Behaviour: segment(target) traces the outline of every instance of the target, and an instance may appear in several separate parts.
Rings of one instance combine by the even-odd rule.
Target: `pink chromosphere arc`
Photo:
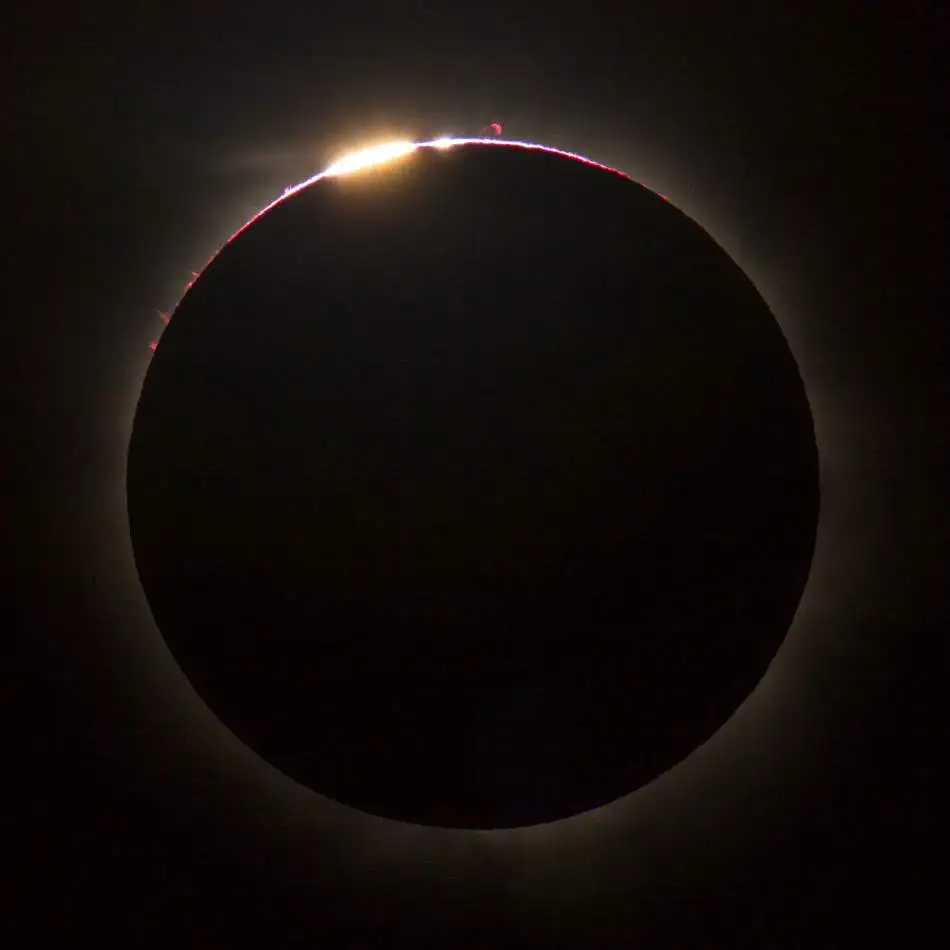
[[[445,137],[434,140],[416,143],[410,142],[372,147],[349,158],[333,163],[323,171],[295,185],[285,188],[281,195],[261,209],[236,231],[230,237],[207,262],[205,269],[222,250],[261,217],[290,196],[324,178],[350,173],[369,167],[381,165],[422,148],[436,148],[442,150],[461,145],[476,144],[510,147],[542,151],[569,158],[608,171],[630,180],[630,176],[615,168],[576,153],[540,144],[489,137],[460,138]],[[185,285],[181,300],[202,273],[194,270]],[[178,304],[169,312],[157,311],[166,326]],[[502,127],[500,123],[494,122],[487,127],[496,135],[501,135]],[[148,346],[153,352],[157,349],[158,341],[153,339]],[[364,163],[359,160],[364,153],[369,157]],[[668,201],[665,195],[659,195],[663,200]]]

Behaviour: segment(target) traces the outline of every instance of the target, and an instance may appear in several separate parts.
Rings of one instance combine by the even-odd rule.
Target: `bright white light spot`
[[[323,175],[329,176],[349,173],[388,162],[411,152],[417,148],[417,144],[410,141],[392,141],[351,153],[334,162],[324,171]]]
[[[441,137],[430,143],[433,147],[440,149],[445,149],[450,148],[458,142],[458,140],[451,137]]]

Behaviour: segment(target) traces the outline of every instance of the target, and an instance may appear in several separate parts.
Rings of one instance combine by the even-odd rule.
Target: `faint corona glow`
[[[523,149],[542,151],[568,158],[614,173],[628,180],[633,180],[629,175],[617,169],[579,154],[541,144],[483,136],[476,137],[458,137],[444,136],[424,142],[412,142],[408,140],[394,140],[349,153],[333,162],[322,171],[294,185],[286,187],[278,197],[260,210],[235,232],[209,260],[205,267],[228,245],[260,218],[281,202],[323,178],[337,177],[365,169],[381,166],[421,149],[428,148],[444,151],[460,145],[476,144],[499,147],[515,147]],[[160,311],[161,318],[166,325],[169,321],[169,313],[173,315],[178,305],[200,276],[200,272],[194,271],[185,286],[184,293],[170,312]],[[153,352],[158,348],[158,341],[153,340],[148,345]],[[501,127],[497,122],[487,128],[494,132],[496,125],[500,133]]]

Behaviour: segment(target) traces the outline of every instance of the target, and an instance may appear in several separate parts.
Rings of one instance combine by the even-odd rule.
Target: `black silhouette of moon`
[[[735,263],[697,224],[655,194],[618,173],[553,152],[507,144],[469,143],[446,149],[424,147],[384,167],[315,181],[277,203],[229,242],[184,295],[149,366],[135,416],[127,469],[128,507],[136,564],[156,622],[178,663],[207,705],[241,740],[285,774],[321,794],[372,814],[420,824],[473,828],[510,827],[558,819],[614,801],[669,769],[717,731],[759,682],[787,632],[809,574],[819,510],[818,461],[809,403],[791,351],[766,304]]]

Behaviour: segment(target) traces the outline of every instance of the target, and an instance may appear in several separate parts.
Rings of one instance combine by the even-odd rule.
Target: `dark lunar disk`
[[[714,733],[758,683],[787,632],[809,572],[818,515],[818,465],[811,416],[797,366],[774,318],[742,271],[696,224],[650,191],[613,172],[553,153],[499,145],[465,145],[446,151],[425,148],[383,168],[319,181],[286,198],[232,240],[201,275],[176,310],[150,365],[136,414],[128,460],[128,500],[135,559],[157,623],[176,660],[210,708],[238,737],[285,774],[326,796],[374,814],[443,827],[505,827],[558,819],[612,801],[669,769]]]

